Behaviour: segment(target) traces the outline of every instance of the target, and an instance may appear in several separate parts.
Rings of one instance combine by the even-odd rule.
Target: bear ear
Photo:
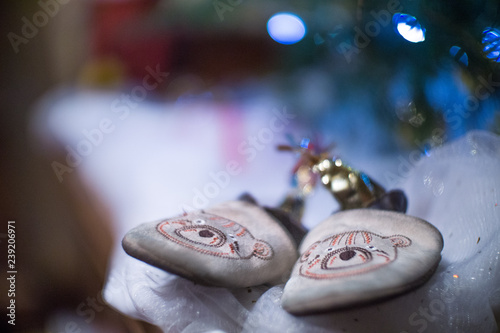
[[[268,243],[261,240],[256,240],[256,241],[253,247],[253,255],[258,258],[264,260],[269,260],[272,258],[273,254],[273,250],[271,246]]]
[[[405,247],[410,246],[412,242],[411,241],[408,237],[401,235],[395,235],[388,237],[391,241],[394,247]]]

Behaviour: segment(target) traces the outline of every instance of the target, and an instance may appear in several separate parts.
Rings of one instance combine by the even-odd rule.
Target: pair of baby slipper
[[[399,212],[368,208],[346,210],[333,214],[306,234],[305,230],[288,215],[279,209],[263,208],[248,196],[241,200],[229,201],[204,210],[186,213],[175,217],[140,225],[127,233],[122,242],[124,250],[131,256],[167,271],[201,284],[230,288],[237,288],[268,284],[272,285],[286,283],[282,298],[282,305],[285,310],[296,315],[315,313],[367,303],[392,296],[411,289],[425,282],[431,275],[440,261],[443,242],[440,232],[428,222]]]

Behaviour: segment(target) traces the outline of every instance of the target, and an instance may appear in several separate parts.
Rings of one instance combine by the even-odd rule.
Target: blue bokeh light
[[[458,62],[464,64],[462,65],[468,66],[469,62],[467,53],[461,48],[457,46],[452,46],[449,51],[450,55],[455,58]]]
[[[301,140],[300,147],[303,148],[307,149],[309,148],[310,140],[309,138],[304,138]]]
[[[300,41],[305,35],[306,31],[306,27],[302,19],[298,16],[294,14],[290,13],[279,13],[274,15],[268,20],[267,24],[267,28],[268,32],[272,39],[279,43],[287,45],[296,43]]]
[[[417,43],[425,41],[425,28],[421,26],[421,25],[415,17],[407,14],[401,13],[395,13],[393,17],[393,24],[396,30],[402,37],[408,41],[413,43]]]
[[[497,62],[500,62],[500,30],[492,28],[488,28],[483,31],[482,45],[483,43],[483,51],[488,59],[491,59]]]

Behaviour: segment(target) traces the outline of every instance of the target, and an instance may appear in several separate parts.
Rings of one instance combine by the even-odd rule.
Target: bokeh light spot
[[[407,14],[400,13],[396,13],[393,17],[393,24],[397,32],[405,39],[410,42],[414,43],[423,42],[425,39],[425,30],[418,21],[415,17]]]
[[[450,55],[456,60],[466,66],[468,66],[469,61],[468,60],[468,56],[466,52],[461,48],[457,46],[452,46],[449,51]]]
[[[279,13],[274,15],[268,20],[267,27],[268,32],[272,39],[279,43],[288,45],[296,43],[300,41],[305,35],[306,31],[306,27],[302,19],[296,15],[291,13]]]
[[[497,62],[500,62],[500,31],[496,29],[492,28],[488,28],[483,31],[483,36],[482,41],[483,47],[483,51],[488,59],[491,59]]]

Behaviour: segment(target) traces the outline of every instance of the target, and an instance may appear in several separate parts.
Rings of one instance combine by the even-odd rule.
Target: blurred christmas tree
[[[499,95],[500,78],[498,69],[500,42],[499,30],[494,29],[499,17],[499,2],[484,0],[434,1],[407,1],[387,0],[367,2],[360,0],[356,3],[348,1],[321,2],[313,17],[309,36],[317,46],[317,52],[323,51],[330,72],[337,77],[341,74],[344,91],[338,96],[347,96],[361,89],[370,92],[375,112],[385,120],[386,125],[393,128],[410,143],[426,140],[431,145],[439,144],[445,140],[459,136],[471,129],[485,129],[499,133]]]
[[[462,135],[468,130],[483,129],[500,133],[500,77],[499,69],[500,31],[496,28],[500,18],[500,6],[497,0],[424,0],[329,0],[306,1],[302,0],[269,2],[261,0],[172,0],[157,2],[147,16],[146,25],[142,20],[138,26],[149,34],[148,26],[168,34],[171,42],[169,58],[174,77],[176,71],[193,72],[211,85],[229,78],[272,75],[286,102],[302,112],[301,116],[311,129],[327,127],[334,119],[348,125],[349,118],[366,116],[358,109],[369,109],[367,121],[375,120],[378,126],[383,126],[393,139],[408,147],[424,142],[430,147]],[[266,25],[271,17],[278,12],[292,12],[305,23],[306,36],[297,43],[278,44],[267,34]],[[128,44],[136,29],[128,29],[122,37]]]

